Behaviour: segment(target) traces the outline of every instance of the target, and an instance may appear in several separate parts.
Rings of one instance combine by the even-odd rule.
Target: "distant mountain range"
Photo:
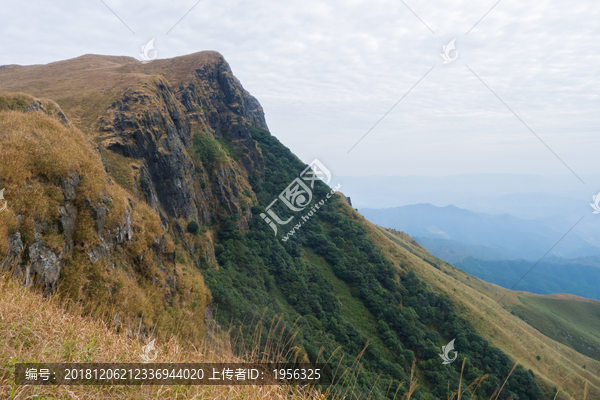
[[[569,293],[596,300],[600,300],[600,267],[596,266],[600,263],[600,257],[595,257],[572,259],[552,258],[548,260],[543,260],[536,265],[532,262],[524,260],[498,260],[494,261],[477,259],[472,257],[468,257],[453,265],[464,271],[488,282],[507,288],[539,294]]]
[[[358,177],[336,176],[336,181],[342,184],[344,193],[352,198],[355,208],[381,208],[394,207],[424,203],[429,203],[439,207],[451,205],[477,212],[482,212],[493,215],[507,213],[517,217],[529,219],[556,216],[576,220],[585,214],[590,214],[591,209],[588,203],[592,201],[592,196],[600,190],[600,174],[588,174],[580,175],[586,184],[584,185],[571,175],[557,176],[542,176],[522,174],[486,174],[469,174],[437,177],[427,176],[372,176]]]
[[[600,300],[600,248],[597,244],[597,236],[593,236],[594,220],[592,215],[587,225],[580,222],[569,232],[577,220],[568,221],[563,218],[522,219],[507,214],[493,215],[478,213],[452,206],[437,207],[427,203],[384,209],[359,209],[360,213],[373,223],[406,232],[433,255],[483,280],[509,289],[518,283],[514,289],[540,294],[569,293]],[[544,256],[543,260],[536,264]]]
[[[371,221],[382,226],[404,231],[411,235],[432,253],[448,262],[455,263],[468,256],[490,260],[523,258],[527,260],[536,261],[551,249],[550,255],[567,258],[590,256],[600,256],[599,236],[593,234],[595,225],[585,224],[583,220],[553,248],[552,248],[577,222],[579,218],[568,219],[559,217],[549,218],[525,219],[506,214],[494,215],[474,212],[453,206],[439,207],[429,204],[418,204],[393,208],[381,209],[360,209],[361,214]],[[593,214],[588,220],[593,223]]]

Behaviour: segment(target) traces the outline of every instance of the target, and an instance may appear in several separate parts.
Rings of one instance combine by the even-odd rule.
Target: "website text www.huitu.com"
[[[286,242],[289,238],[289,237],[293,236],[296,230],[298,229],[315,214],[320,207],[324,205],[326,201],[330,199],[332,194],[336,192],[341,186],[341,184],[339,184],[334,188],[328,193],[327,192],[326,198],[321,200],[313,206],[313,208],[306,214],[301,217],[302,221],[295,225],[281,240]]]

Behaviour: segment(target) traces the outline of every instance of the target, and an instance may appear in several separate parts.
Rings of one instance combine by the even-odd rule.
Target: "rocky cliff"
[[[8,208],[0,217],[4,221],[0,239],[0,266],[28,286],[40,286],[46,293],[57,292],[82,304],[118,324],[127,319],[133,324],[150,327],[164,314],[159,308],[172,307],[166,314],[198,314],[198,329],[190,328],[192,337],[201,337],[211,319],[210,296],[198,269],[218,267],[215,257],[215,235],[222,218],[235,214],[239,229],[247,230],[255,197],[251,184],[260,184],[264,178],[264,160],[250,132],[251,127],[267,129],[261,105],[242,86],[219,53],[204,52],[182,58],[159,61],[147,67],[124,57],[87,56],[45,66],[22,67],[12,66],[0,76],[0,90],[11,91],[16,78],[29,95],[6,93],[0,97],[0,114],[5,125],[1,133],[0,183],[5,189]],[[37,168],[35,159],[59,159],[60,169],[49,165]],[[199,232],[187,232],[191,221],[199,223]],[[66,96],[61,77],[72,82]],[[118,304],[125,308],[120,313],[107,310],[108,304],[114,310]],[[42,100],[32,96],[51,96],[58,101]]]
[[[248,177],[253,176],[260,182],[264,166],[260,152],[252,139],[248,128],[250,124],[266,128],[264,117],[257,101],[244,90],[222,58],[218,57],[216,62],[199,66],[182,82],[176,87],[171,87],[165,78],[160,77],[137,88],[128,88],[121,98],[112,103],[107,112],[99,121],[99,129],[102,133],[97,138],[102,148],[125,157],[122,162],[132,164],[129,175],[134,193],[160,212],[161,218],[167,227],[170,220],[181,234],[180,222],[194,220],[209,226],[220,213],[240,214],[240,226],[247,226],[249,207],[242,210],[244,190],[249,190]],[[219,146],[229,149],[228,159],[214,165],[194,159],[193,135],[205,135],[220,142]],[[107,164],[109,172],[119,166]]]

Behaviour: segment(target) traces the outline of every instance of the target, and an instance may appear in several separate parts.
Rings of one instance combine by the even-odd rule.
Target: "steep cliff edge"
[[[200,52],[188,56],[162,60],[144,65],[131,58],[88,55],[51,64],[24,67],[12,66],[0,73],[0,91],[22,91],[40,98],[52,98],[60,105],[69,119],[98,145],[109,174],[137,197],[145,200],[159,213],[166,227],[171,221],[179,231],[181,223],[193,220],[210,224],[222,213],[240,213],[240,227],[248,224],[250,200],[241,195],[251,187],[247,183],[250,175],[259,183],[264,165],[260,152],[250,135],[249,125],[266,129],[264,114],[257,100],[244,90],[221,55],[215,52]],[[217,141],[217,147],[226,153],[226,157],[202,160],[193,153],[194,135],[204,135]]]
[[[161,226],[158,214],[143,201],[134,200],[130,193],[117,185],[106,173],[98,152],[78,129],[73,128],[58,105],[52,101],[36,99],[26,95],[0,95],[0,184],[4,189],[6,208],[0,214],[0,267],[28,287],[39,287],[44,293],[54,293],[60,286],[59,293],[63,298],[80,303],[87,312],[100,316],[119,329],[126,329],[132,334],[146,335],[161,318],[165,333],[172,332],[179,318],[195,318],[200,322],[185,332],[194,341],[202,340],[207,331],[204,325],[204,307],[210,302],[210,295],[199,272],[184,264],[177,264],[174,241]]]

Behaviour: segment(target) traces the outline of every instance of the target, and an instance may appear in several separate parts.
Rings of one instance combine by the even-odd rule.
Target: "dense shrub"
[[[197,235],[199,233],[200,229],[200,228],[199,224],[195,221],[190,221],[187,226],[187,232]]]
[[[193,137],[193,147],[192,145],[193,152],[200,160],[204,166],[214,166],[219,167],[226,162],[228,158],[226,152],[221,147],[218,141],[204,133],[196,133]]]

